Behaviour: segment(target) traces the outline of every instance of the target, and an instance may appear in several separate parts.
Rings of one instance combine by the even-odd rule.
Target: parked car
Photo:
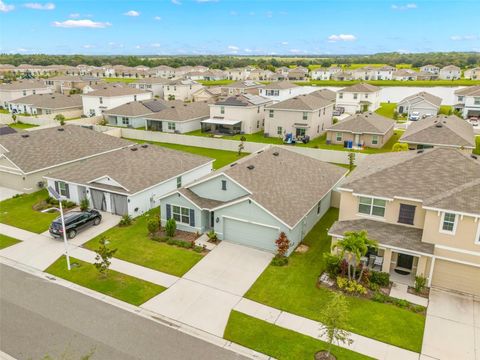
[[[69,239],[71,239],[75,237],[79,231],[84,229],[92,225],[96,226],[100,223],[102,219],[102,215],[97,210],[93,210],[81,211],[72,211],[64,214],[65,227],[66,233]],[[49,230],[50,234],[55,238],[59,238],[63,237],[63,233],[61,216],[58,216],[51,224]]]
[[[420,120],[420,113],[418,112],[412,112],[409,116],[409,120],[412,121],[416,121]]]
[[[345,108],[343,107],[336,107],[333,111],[333,116],[338,116],[342,115],[345,111]]]

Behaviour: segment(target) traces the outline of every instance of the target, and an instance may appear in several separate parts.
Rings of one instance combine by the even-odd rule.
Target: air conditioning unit
[[[37,184],[37,187],[42,189],[43,188],[45,187],[45,183],[43,181],[39,181]]]

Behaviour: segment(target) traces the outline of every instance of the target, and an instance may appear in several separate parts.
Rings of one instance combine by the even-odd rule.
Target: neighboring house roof
[[[64,75],[60,75],[58,76],[50,77],[45,80],[52,81],[61,81],[80,82],[99,81],[100,81],[100,79],[96,77],[90,76],[80,76],[68,75],[62,76]]]
[[[480,96],[480,85],[476,85],[478,86],[468,86],[461,89],[455,91],[455,95],[466,96]]]
[[[83,95],[84,96],[94,96],[113,97],[118,96],[133,95],[146,93],[150,93],[149,91],[133,88],[135,87],[123,86],[103,86],[98,89]]]
[[[243,81],[238,81],[231,83],[227,85],[221,86],[223,88],[232,88],[243,89],[256,88],[264,86],[263,84],[250,80],[247,80]]]
[[[380,88],[376,86],[366,83],[360,83],[353,85],[339,90],[339,92],[351,92],[356,93],[360,92],[364,93],[368,92],[369,93],[380,91]]]
[[[138,101],[130,102],[108,110],[104,111],[104,115],[113,115],[131,117],[136,117],[158,112],[166,108],[167,108],[167,101],[159,99],[149,99],[151,100]]]
[[[422,91],[422,92],[417,93],[407,97],[400,101],[399,104],[404,102],[408,102],[417,101],[417,97],[419,99],[423,99],[438,107],[441,105],[442,99],[443,98],[438,97],[427,92]]]
[[[129,84],[132,84],[130,85],[139,84],[159,84],[161,85],[166,84],[170,81],[168,80],[163,78],[157,77],[153,77],[151,78],[147,78],[139,79]]]
[[[255,106],[264,104],[272,102],[271,100],[258,95],[246,94],[241,94],[237,95],[231,96],[224,99],[216,102],[215,105],[230,106]]]
[[[444,67],[439,71],[459,71],[462,70],[458,67],[454,65],[448,65]]]
[[[457,149],[439,148],[424,150],[389,153],[370,155],[367,159],[363,160],[340,187],[351,190],[355,193],[373,196],[390,198],[399,197],[419,200],[423,202],[423,206],[475,214],[480,214],[480,198],[479,194],[480,182],[480,160]]]
[[[333,102],[335,102],[336,98],[336,92],[328,89],[320,89],[309,94],[315,96],[319,96],[329,100]]]
[[[0,125],[0,135],[4,135],[13,134],[17,132],[17,130],[13,128],[8,126],[9,125],[2,125],[4,124]]]
[[[166,84],[167,85],[197,85],[201,86],[201,84],[193,80],[187,79],[174,79],[172,80],[168,80]]]
[[[0,84],[0,91],[8,91],[23,90],[34,89],[47,88],[43,80],[18,80],[20,81],[15,81],[11,83]]]
[[[322,97],[309,94],[305,94],[303,95],[299,95],[289,99],[270,105],[265,108],[270,109],[295,110],[308,110],[306,111],[317,110],[327,106],[332,105],[332,101],[326,99]]]
[[[203,165],[210,163],[213,159],[185,152],[152,145],[136,145],[111,152],[83,161],[67,171],[58,171],[48,175],[47,177],[64,181],[90,186],[127,194],[134,194],[141,191]],[[94,181],[105,177],[108,177],[122,186],[120,187],[102,184]]]
[[[166,108],[158,112],[151,114],[145,116],[146,119],[159,120],[182,121],[186,121],[201,118],[205,118],[209,116],[210,112],[209,104],[203,101],[199,102],[184,103],[184,102],[177,100],[166,102]]]
[[[298,85],[288,81],[276,81],[278,82],[273,82],[265,86],[265,89],[270,90],[276,90],[289,89],[298,87]]]
[[[28,173],[93,156],[106,152],[132,145],[129,141],[100,133],[80,126],[72,125],[62,127],[54,127],[27,132],[7,135],[3,136],[0,140],[0,145],[7,150],[2,155],[12,162],[25,173]]]
[[[422,241],[423,231],[422,229],[387,223],[368,219],[358,219],[352,220],[336,221],[331,227],[328,232],[329,235],[343,237],[345,232],[350,231],[356,232],[366,230],[369,238],[375,240],[384,245],[420,252],[428,254],[433,254],[434,250],[434,245]]]
[[[273,147],[251,155],[239,161],[233,166],[227,166],[206,177],[201,181],[223,173],[248,190],[250,194],[245,198],[250,198],[289,226],[294,227],[345,175],[347,171],[339,166],[327,163],[311,157],[300,154],[294,151],[278,147]],[[187,187],[194,188],[195,183]],[[239,201],[236,199],[231,202]]]
[[[14,100],[9,103],[16,104],[27,104],[34,107],[38,108],[49,109],[59,109],[78,108],[82,108],[82,100],[80,95],[68,95],[57,93],[52,94],[39,94],[31,95]]]
[[[475,139],[473,127],[470,123],[454,115],[447,116],[445,115],[437,115],[420,120],[412,123],[403,134],[399,141],[409,143],[435,145],[440,145],[456,147],[466,147],[475,148]]]
[[[395,121],[375,113],[369,112],[365,113],[356,114],[352,115],[341,121],[327,128],[327,131],[349,132],[353,133],[362,134],[362,133],[379,134],[383,135],[395,126]]]

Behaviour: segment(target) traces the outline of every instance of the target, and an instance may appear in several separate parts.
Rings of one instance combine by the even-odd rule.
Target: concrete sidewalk
[[[302,317],[283,311],[243,298],[234,308],[234,310],[284,328],[321,340],[326,341],[325,337],[321,335],[322,324],[316,321]],[[353,341],[352,345],[348,345],[340,344],[341,347],[381,360],[418,360],[420,354],[391,345],[353,333],[352,332],[350,337]]]

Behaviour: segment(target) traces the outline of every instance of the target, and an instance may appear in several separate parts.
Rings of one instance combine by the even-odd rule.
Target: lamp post
[[[65,250],[65,254],[67,262],[67,266],[68,270],[71,270],[70,259],[68,251],[68,247],[67,236],[65,227],[64,212],[63,214],[62,200],[61,195],[54,189],[50,186],[48,186],[48,190],[53,197],[58,201],[59,201],[60,212],[62,225],[62,230],[64,242]]]

